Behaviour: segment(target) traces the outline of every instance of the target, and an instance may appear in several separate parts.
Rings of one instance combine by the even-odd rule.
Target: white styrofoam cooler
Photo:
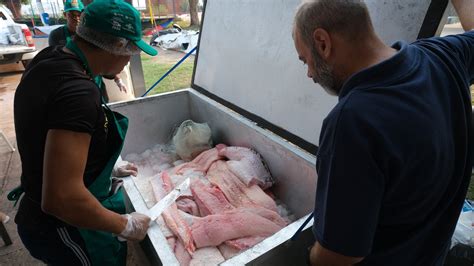
[[[304,144],[305,149],[317,145],[323,119],[336,102],[337,98],[329,96],[316,84],[306,77],[306,71],[298,59],[291,36],[293,16],[300,0],[208,0],[206,4],[192,88],[116,104],[111,107],[129,117],[130,123],[122,155],[141,152],[157,143],[168,143],[173,129],[186,119],[208,123],[212,131],[214,143],[251,147],[261,154],[277,182],[273,189],[274,194],[295,214],[297,220],[272,236],[248,250],[226,261],[221,265],[297,265],[305,263],[306,248],[314,242],[311,231],[312,221],[308,224],[298,240],[293,242],[289,239],[313,209],[316,189],[315,150],[306,151],[292,143]],[[446,6],[439,3],[448,1],[413,0],[380,1],[366,1],[374,21],[375,29],[388,44],[396,40],[414,41],[423,31],[436,30]],[[179,265],[159,227],[155,224],[150,229],[147,237],[141,244],[148,255],[152,264]],[[144,212],[147,208],[145,201],[131,178],[125,178],[125,185],[128,207],[139,212]],[[259,124],[269,129],[278,128],[286,130],[285,139],[258,125],[248,118],[258,120]],[[441,14],[435,23],[427,17],[431,14]],[[244,110],[246,117],[227,107],[228,105],[238,111]]]

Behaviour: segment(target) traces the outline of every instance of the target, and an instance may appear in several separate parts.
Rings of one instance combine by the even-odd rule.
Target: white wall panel
[[[337,101],[336,97],[327,95],[322,88],[306,77],[306,69],[298,59],[291,35],[294,13],[301,0],[208,0],[204,20],[197,66],[194,83],[214,94],[285,129],[317,146],[323,119]],[[390,44],[397,40],[412,41],[416,39],[430,2],[429,0],[381,1],[367,1],[376,30],[386,43]]]

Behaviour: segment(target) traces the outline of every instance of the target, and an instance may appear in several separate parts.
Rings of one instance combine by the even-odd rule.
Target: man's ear
[[[331,53],[331,48],[332,44],[331,42],[331,38],[328,32],[322,28],[318,28],[314,30],[313,35],[313,39],[315,46],[316,50],[321,57],[326,60],[330,57]]]

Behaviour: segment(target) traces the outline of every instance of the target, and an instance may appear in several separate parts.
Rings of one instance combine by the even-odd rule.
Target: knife
[[[151,208],[145,213],[150,217],[150,225],[161,215],[163,211],[167,209],[171,204],[175,202],[177,198],[185,192],[190,186],[190,179],[188,176],[181,184],[176,187]],[[124,238],[119,236],[117,236],[118,240],[122,242],[128,241]]]
[[[155,221],[162,213],[165,210],[173,203],[175,202],[177,198],[185,192],[190,186],[190,179],[188,176],[181,184],[177,186],[157,203],[152,207],[149,209],[147,214],[151,219],[151,221]]]

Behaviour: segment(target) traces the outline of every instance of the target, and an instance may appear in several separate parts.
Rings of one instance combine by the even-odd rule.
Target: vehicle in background
[[[168,29],[162,30],[154,34],[149,42],[151,46],[156,46],[166,50],[169,49],[187,53],[197,46],[199,38],[199,31],[189,30],[183,30],[178,24],[173,24],[172,28]],[[193,53],[195,56],[195,51]]]
[[[34,43],[32,34],[26,24],[21,24],[14,22],[11,16],[11,12],[4,6],[0,4],[0,64],[6,64],[22,62],[22,63],[25,68],[38,52]]]
[[[158,46],[159,42],[159,40],[157,40],[158,37],[163,36],[169,34],[176,34],[182,32],[182,28],[177,24],[173,24],[171,28],[167,29],[164,29],[154,33],[153,34],[150,40],[149,44],[152,46]]]

